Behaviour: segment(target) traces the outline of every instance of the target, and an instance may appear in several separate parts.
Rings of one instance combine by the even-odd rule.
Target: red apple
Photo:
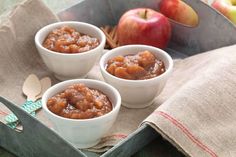
[[[118,40],[120,45],[137,44],[142,44],[149,45],[161,48],[165,48],[167,45],[170,39],[171,33],[171,26],[168,19],[163,15],[151,9],[147,8],[138,8],[130,10],[123,14],[119,21],[117,30]]]
[[[236,24],[236,0],[216,0],[212,3],[212,7],[219,11],[220,12],[235,24]]]
[[[160,11],[163,14],[169,18],[180,23],[190,26],[196,26],[198,23],[198,16],[196,12],[187,4],[185,3],[181,0],[162,0],[159,5]]]

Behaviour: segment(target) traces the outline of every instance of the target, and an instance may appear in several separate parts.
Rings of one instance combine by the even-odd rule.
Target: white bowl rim
[[[160,79],[166,75],[167,74],[171,72],[173,68],[173,60],[169,54],[163,50],[159,48],[153,46],[137,44],[132,44],[134,45],[126,45],[115,48],[105,53],[101,58],[99,62],[100,67],[101,71],[105,73],[114,79],[125,82],[130,83],[146,83],[155,80]],[[135,48],[133,47],[148,48],[155,49],[160,52],[164,54],[167,59],[169,63],[169,67],[168,68],[165,72],[160,75],[149,79],[141,80],[130,80],[121,78],[114,76],[107,72],[104,66],[107,63],[104,63],[106,58],[110,56],[111,55],[113,51],[117,51],[117,49],[126,50],[124,49],[131,48]],[[155,53],[154,51],[153,53]]]
[[[64,56],[80,56],[88,54],[86,53],[91,53],[91,51],[93,51],[97,49],[103,45],[105,45],[106,39],[105,35],[102,30],[101,30],[96,26],[85,22],[73,21],[61,21],[63,22],[58,22],[52,23],[43,27],[39,30],[37,32],[35,36],[35,41],[36,45],[37,45],[42,49],[46,51],[43,51],[52,54]],[[101,36],[101,40],[98,46],[88,51],[87,51],[80,53],[71,53],[73,54],[67,53],[62,53],[50,50],[44,47],[43,47],[41,43],[39,43],[39,36],[42,32],[51,27],[56,25],[57,26],[59,27],[66,24],[70,25],[71,24],[75,24],[88,26],[88,28],[91,28],[96,30]]]
[[[119,109],[121,105],[121,97],[117,89],[112,86],[109,84],[105,82],[97,80],[89,79],[71,79],[73,80],[69,80],[58,83],[49,88],[43,95],[42,98],[42,105],[43,109],[53,116],[59,119],[68,121],[73,122],[88,122],[95,121],[99,120],[104,119],[109,116],[114,112],[118,110],[120,110]],[[93,118],[85,119],[76,119],[66,118],[58,115],[54,113],[49,110],[46,104],[46,98],[44,98],[56,88],[63,85],[63,84],[67,83],[71,84],[76,83],[80,83],[81,81],[90,82],[95,82],[97,84],[103,84],[101,85],[106,86],[112,90],[114,95],[116,96],[117,101],[115,105],[112,104],[113,106],[112,110],[109,112],[101,116]],[[84,83],[85,85],[87,84],[85,83]],[[99,90],[98,88],[97,90]],[[60,92],[59,90],[58,92]]]

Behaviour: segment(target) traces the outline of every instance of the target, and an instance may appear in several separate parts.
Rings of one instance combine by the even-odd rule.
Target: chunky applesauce
[[[153,78],[160,75],[165,72],[165,67],[164,62],[154,56],[151,52],[147,51],[141,51],[143,52],[139,52],[135,55],[119,56],[115,57],[109,60],[108,60],[107,64],[106,69],[109,73],[117,77],[125,79],[134,80],[143,80]]]
[[[73,28],[68,26],[65,26],[55,29],[51,32],[50,32],[46,38],[43,43],[43,47],[56,52],[65,53],[70,53],[68,54],[75,53],[79,53],[91,50],[92,49],[93,49],[99,45],[99,41],[98,39],[85,34],[83,34],[77,31]]]
[[[98,90],[89,88],[83,84],[79,83],[80,84],[75,84],[70,86],[63,91],[48,99],[47,104],[48,109],[52,112],[58,115],[66,118],[77,119],[88,119],[101,116],[111,111],[112,109],[112,105],[107,96]]]

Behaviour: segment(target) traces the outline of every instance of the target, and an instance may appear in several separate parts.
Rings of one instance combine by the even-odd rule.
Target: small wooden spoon
[[[40,80],[41,86],[41,92],[36,96],[36,100],[40,99],[46,90],[50,87],[51,87],[51,79],[49,77],[45,77]]]
[[[25,81],[22,88],[23,93],[27,96],[27,101],[34,101],[32,102],[36,101],[36,96],[40,94],[41,90],[41,84],[37,76],[33,74],[30,74]]]
[[[28,103],[26,102],[32,101],[34,102],[35,101],[38,99],[40,99],[45,91],[51,86],[51,80],[49,77],[45,77],[39,81],[39,80],[36,75],[32,74],[28,76],[23,85],[23,89],[22,87],[23,93],[27,96],[27,100],[24,105]],[[14,129],[18,124],[18,118],[13,114],[9,114],[9,115],[5,117],[5,119],[9,126]],[[30,110],[25,110],[32,115],[35,115],[35,111],[41,108],[41,106],[36,106],[39,108],[32,108],[32,107],[29,109],[34,109],[34,111],[30,112]],[[30,102],[30,105],[34,105],[32,104],[34,103]]]

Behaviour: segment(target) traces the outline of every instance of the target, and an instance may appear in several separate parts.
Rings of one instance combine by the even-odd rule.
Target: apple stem
[[[145,10],[139,13],[139,16],[144,19],[147,19],[147,12],[148,12],[146,8]]]
[[[145,9],[144,15],[144,19],[147,19],[147,9]]]

